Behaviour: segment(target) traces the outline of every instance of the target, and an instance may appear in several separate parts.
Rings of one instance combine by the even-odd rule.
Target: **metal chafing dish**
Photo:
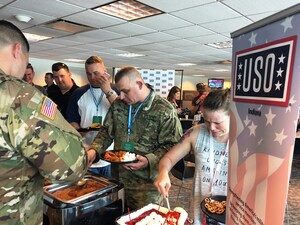
[[[94,181],[101,184],[101,188],[97,190],[67,201],[60,199],[54,195],[54,191],[65,189],[74,185],[64,185],[52,184],[44,187],[44,225],[70,225],[83,224],[90,225],[94,224],[111,225],[115,223],[115,219],[124,213],[124,192],[123,185],[114,180],[110,180],[109,178],[90,175],[86,175],[85,179]]]

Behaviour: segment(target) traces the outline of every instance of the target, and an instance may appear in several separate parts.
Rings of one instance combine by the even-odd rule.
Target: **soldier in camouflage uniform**
[[[82,146],[80,134],[72,128],[58,111],[56,105],[48,98],[35,88],[19,78],[23,76],[28,62],[29,50],[29,45],[25,37],[19,29],[9,22],[2,20],[0,24],[0,136],[0,225],[11,225],[15,224],[30,225],[42,224],[43,216],[43,192],[44,178],[53,183],[66,182],[74,182],[82,178],[86,172],[88,160],[86,152]]]
[[[125,196],[127,206],[133,209],[138,209],[150,203],[156,203],[159,196],[159,194],[153,184],[158,172],[158,162],[169,149],[178,142],[182,134],[182,128],[175,109],[167,100],[159,96],[146,84],[137,70],[133,67],[123,67],[115,76],[116,87],[120,92],[119,98],[114,101],[109,110],[97,136],[88,151],[90,163],[96,158],[96,152],[101,153],[114,141],[114,149],[122,149],[122,144],[130,142],[134,144],[134,151],[137,155],[138,162],[121,165],[112,164],[112,175],[116,178],[114,166],[117,166],[118,176],[119,181],[123,183],[125,187]],[[130,106],[132,106],[132,126],[128,140],[128,119]]]

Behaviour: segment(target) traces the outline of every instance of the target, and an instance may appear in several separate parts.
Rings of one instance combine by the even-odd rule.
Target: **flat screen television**
[[[224,79],[208,79],[208,86],[211,88],[218,89],[222,89],[224,85]]]

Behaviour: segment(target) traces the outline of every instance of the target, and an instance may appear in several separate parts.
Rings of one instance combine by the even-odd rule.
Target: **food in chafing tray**
[[[102,184],[94,180],[87,180],[87,182],[82,186],[75,185],[62,189],[53,192],[53,195],[57,198],[61,200],[66,201],[74,199],[89,193],[105,188],[105,185]]]
[[[155,204],[149,204],[141,209],[124,216],[123,216],[116,221],[118,225],[184,225],[187,219],[188,215],[186,211],[182,208],[180,207],[176,207],[173,211]]]
[[[226,207],[226,201],[220,201],[214,200],[210,198],[205,198],[205,203],[204,205],[207,210],[212,213],[221,214],[225,211]]]
[[[90,128],[100,128],[101,127],[101,123],[92,123],[90,126]]]
[[[119,150],[121,151],[106,151],[103,157],[105,161],[106,160],[112,162],[130,162],[136,160],[136,156],[135,153],[127,152],[129,151],[125,151]]]

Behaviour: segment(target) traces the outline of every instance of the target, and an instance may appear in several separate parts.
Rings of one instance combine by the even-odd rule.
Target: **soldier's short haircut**
[[[3,47],[8,45],[17,43],[21,44],[22,48],[22,52],[25,53],[29,52],[30,49],[29,44],[26,38],[19,28],[16,27],[16,26],[9,22],[4,20],[0,20],[0,47]]]
[[[136,68],[132,66],[126,66],[124,67],[123,67],[116,73],[115,78],[115,83],[117,83],[125,76],[130,76],[134,75],[134,77],[137,77],[142,78],[140,74]]]
[[[104,65],[104,63],[101,57],[97,56],[91,56],[86,60],[85,64],[85,68],[88,64],[89,65],[96,63],[99,63]]]
[[[205,99],[203,103],[203,109],[206,109],[210,111],[215,111],[222,110],[228,114],[229,116],[230,106],[230,89],[227,89],[223,90],[219,89],[210,92]]]
[[[63,68],[64,69],[68,72],[69,72],[69,69],[67,65],[61,62],[56,62],[58,63],[54,63],[52,66],[52,71],[55,71],[56,72]]]
[[[49,72],[45,73],[45,76],[51,76],[49,77],[53,78],[53,73]]]

